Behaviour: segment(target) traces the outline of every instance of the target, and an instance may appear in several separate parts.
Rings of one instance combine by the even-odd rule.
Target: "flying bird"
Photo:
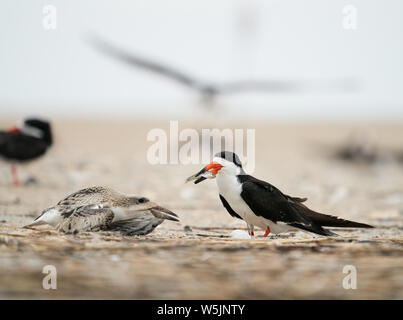
[[[86,231],[97,231],[102,230],[119,231],[125,235],[144,235],[150,233],[165,220],[179,221],[178,216],[169,210],[162,207],[144,197],[125,194],[106,187],[97,186],[80,190],[68,196],[60,201],[55,205],[43,211],[33,222],[25,227],[30,227],[45,224],[51,225],[60,231],[68,234]]]
[[[52,135],[50,123],[45,120],[34,118],[28,118],[23,122],[22,126],[14,126],[6,131],[0,131],[0,156],[1,156],[12,163],[11,170],[14,185],[19,186],[20,184],[17,173],[16,166],[16,162],[26,162],[37,158],[45,154],[48,149],[52,144]]]
[[[308,208],[304,203],[308,198],[293,197],[283,193],[273,185],[249,175],[243,170],[241,161],[235,153],[223,151],[214,156],[213,161],[196,174],[189,177],[186,181],[191,181],[195,180],[196,184],[207,179],[216,178],[220,199],[223,205],[232,217],[244,220],[247,224],[248,232],[251,236],[254,236],[254,225],[265,230],[264,237],[267,237],[271,233],[280,233],[299,229],[321,235],[326,236],[334,236],[338,235],[323,227],[369,228],[373,228],[372,226],[365,224],[342,219],[337,217],[316,212]]]
[[[283,92],[296,91],[301,90],[301,83],[289,81],[253,80],[247,80],[233,81],[221,83],[215,83],[211,81],[204,81],[178,68],[161,63],[124,50],[113,45],[97,37],[91,37],[89,40],[92,45],[100,51],[131,66],[146,70],[167,78],[185,87],[198,92],[201,96],[203,101],[207,104],[213,101],[216,96],[224,94],[230,94],[245,91]]]

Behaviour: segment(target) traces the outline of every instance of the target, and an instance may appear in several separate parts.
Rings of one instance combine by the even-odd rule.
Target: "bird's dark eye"
[[[138,198],[138,203],[145,203],[149,201],[147,198],[140,198],[139,200]]]

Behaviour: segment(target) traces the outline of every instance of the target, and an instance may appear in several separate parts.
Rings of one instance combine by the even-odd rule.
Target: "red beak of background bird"
[[[209,179],[214,178],[217,174],[223,167],[224,166],[220,164],[215,162],[211,162],[205,167],[197,173],[189,177],[186,181],[191,181],[196,180],[194,183],[196,184],[205,180],[209,178]],[[210,176],[206,176],[206,173],[210,173]]]
[[[8,131],[10,133],[19,133],[21,132],[20,128],[19,128],[15,125],[11,127]]]

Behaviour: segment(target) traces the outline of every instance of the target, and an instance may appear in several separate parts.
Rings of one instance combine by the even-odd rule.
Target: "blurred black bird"
[[[37,158],[43,155],[52,144],[52,136],[50,123],[46,120],[35,118],[29,118],[24,121],[21,127],[15,126],[6,131],[0,131],[0,155],[4,158],[12,163],[11,170],[14,185],[19,187],[20,183],[17,174],[15,162],[26,162]]]

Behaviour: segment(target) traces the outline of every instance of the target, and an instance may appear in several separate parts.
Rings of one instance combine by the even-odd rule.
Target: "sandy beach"
[[[232,218],[219,202],[215,180],[196,185],[184,183],[186,178],[200,169],[202,165],[150,165],[145,157],[151,144],[146,138],[150,129],[159,128],[169,131],[169,122],[99,122],[55,121],[53,125],[55,144],[43,158],[18,167],[21,179],[34,176],[37,183],[17,188],[12,186],[8,162],[0,161],[0,298],[68,299],[262,299],[403,299],[403,164],[391,156],[402,151],[403,125],[367,125],[248,123],[204,123],[180,122],[180,128],[254,128],[256,136],[256,169],[253,175],[271,183],[287,194],[308,198],[307,205],[314,210],[374,225],[376,229],[333,229],[340,237],[328,238],[302,232],[293,232],[262,239],[263,231],[258,229],[254,240],[231,239],[230,234],[234,229],[245,229],[244,222]],[[121,191],[145,196],[179,214],[181,223],[166,221],[149,235],[129,237],[113,232],[84,233],[65,235],[45,225],[32,230],[20,228],[32,221],[43,210],[74,191],[94,185],[105,185]],[[380,154],[385,155],[379,162],[371,164],[344,162],[333,157],[336,149],[344,144],[353,130],[358,127],[372,133]],[[42,289],[43,268],[53,264],[57,270],[57,290]],[[343,267],[353,265],[357,271],[357,289],[343,289]],[[12,120],[2,119],[0,125],[5,128]]]

